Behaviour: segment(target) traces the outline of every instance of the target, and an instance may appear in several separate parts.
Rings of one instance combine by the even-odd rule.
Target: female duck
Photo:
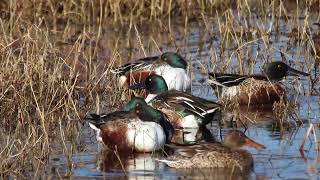
[[[245,145],[253,147],[257,149],[264,149],[264,146],[248,138],[245,134],[240,131],[232,130],[225,136],[223,144],[218,143],[204,144],[195,145],[189,146],[176,146],[168,145],[177,151],[179,150],[180,155],[172,157],[168,159],[162,160],[157,160],[167,164],[168,166],[179,169],[184,168],[234,168],[238,169],[242,171],[250,169],[253,167],[253,159],[251,153],[245,150],[240,148]]]

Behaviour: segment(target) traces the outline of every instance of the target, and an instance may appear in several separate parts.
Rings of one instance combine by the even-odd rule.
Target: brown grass
[[[224,72],[229,71],[240,73],[250,73],[254,71],[253,67],[259,65],[263,62],[272,60],[269,54],[276,54],[279,50],[273,47],[270,38],[272,34],[262,24],[270,21],[270,17],[274,19],[272,30],[277,34],[280,30],[279,20],[283,20],[290,25],[289,32],[297,32],[291,43],[296,47],[303,47],[305,54],[305,62],[309,69],[313,68],[314,62],[310,54],[308,42],[314,42],[308,30],[311,26],[307,15],[319,6],[319,0],[311,0],[299,3],[299,12],[296,6],[288,8],[285,2],[276,0],[270,1],[255,1],[247,0],[243,1],[199,0],[195,1],[171,0],[140,0],[136,1],[100,0],[96,1],[84,0],[61,1],[55,0],[28,0],[24,1],[10,0],[0,2],[0,110],[1,116],[0,127],[0,175],[4,177],[8,175],[19,177],[26,177],[29,172],[34,172],[35,177],[43,172],[57,145],[62,145],[62,151],[68,160],[69,168],[72,169],[73,163],[71,158],[74,153],[83,150],[78,141],[83,125],[82,118],[87,111],[107,112],[119,108],[128,97],[117,87],[113,77],[110,73],[110,68],[136,58],[156,54],[169,50],[177,50],[190,53],[193,48],[188,46],[189,41],[188,37],[196,29],[190,29],[192,23],[196,23],[197,30],[200,36],[196,55],[206,51],[211,55],[206,64],[201,64],[201,68]],[[257,43],[261,46],[257,51],[260,55],[253,55],[251,47]],[[253,25],[248,21],[256,14],[260,15],[256,21],[259,26]],[[302,25],[298,22],[301,15],[305,18]],[[215,39],[219,39],[219,46],[213,46]],[[176,43],[177,39],[185,44]],[[235,61],[237,66],[232,66]],[[192,74],[195,70],[191,68]]]

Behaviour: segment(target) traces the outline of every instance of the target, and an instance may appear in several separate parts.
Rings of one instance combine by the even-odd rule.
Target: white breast
[[[198,118],[194,115],[191,114],[191,115],[186,116],[182,119],[181,126],[184,128],[199,128],[199,122]]]
[[[162,127],[158,124],[154,122],[135,121],[128,124],[128,128],[127,135],[129,145],[133,146],[134,147],[136,151],[143,152],[150,152],[158,150],[162,148],[166,142],[166,137]]]
[[[184,141],[187,142],[191,143],[192,142],[196,142],[197,140],[197,135],[199,128],[191,128],[186,130],[184,129],[185,132],[189,132],[187,133],[185,133],[184,137]]]
[[[165,65],[158,67],[155,71],[155,73],[162,76],[165,80],[168,86],[168,89],[171,90],[176,89],[174,90],[184,91],[189,90],[191,87],[191,81],[188,75],[186,70],[181,68],[174,68],[169,65]]]

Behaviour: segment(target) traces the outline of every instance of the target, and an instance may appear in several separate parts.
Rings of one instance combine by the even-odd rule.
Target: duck
[[[262,74],[249,75],[229,74],[213,73],[209,73],[209,78],[207,81],[210,86],[215,90],[218,97],[223,100],[229,100],[236,101],[241,105],[248,105],[252,106],[269,105],[278,102],[282,99],[286,99],[286,92],[283,86],[280,82],[284,77],[289,76],[309,76],[309,73],[304,72],[297,70],[293,68],[281,61],[276,61],[272,62],[263,64],[263,69]]]
[[[129,86],[136,83],[143,82],[149,75],[154,74],[161,75],[165,80],[168,86],[169,90],[175,89],[181,91],[189,91],[191,88],[191,80],[189,76],[187,71],[188,67],[188,63],[178,53],[174,52],[165,52],[158,56],[148,57],[140,59],[132,63],[128,63],[122,66],[113,68],[112,67],[111,72],[119,77],[118,82],[120,87]]]
[[[243,171],[252,169],[254,163],[253,162],[252,154],[248,151],[240,147],[244,146],[244,145],[258,149],[265,149],[265,146],[256,142],[248,137],[242,132],[238,130],[230,130],[225,136],[223,143],[207,143],[188,146],[166,145],[172,148],[178,153],[165,159],[157,159],[157,161],[162,162],[173,168],[180,169],[203,168],[224,168],[237,169]]]
[[[133,110],[129,111],[117,111],[110,113],[106,114],[102,114],[90,113],[86,115],[85,120],[88,121],[89,125],[92,129],[96,131],[97,141],[106,145],[109,149],[116,150],[120,152],[152,152],[156,151],[161,150],[166,143],[170,143],[173,136],[174,131],[173,127],[166,118],[163,113],[146,104],[137,104]]]
[[[146,89],[148,93],[149,93],[144,102],[132,101],[131,100],[132,104],[128,103],[125,107],[126,110],[130,110],[135,107],[136,103],[147,103],[151,105],[162,112],[167,116],[169,121],[171,122],[175,129],[182,128],[199,128],[200,126],[204,126],[216,119],[218,120],[220,114],[221,106],[220,104],[213,101],[210,101],[193,95],[189,93],[176,90],[169,90],[168,86],[164,78],[159,75],[153,74],[148,76],[144,82],[138,83],[133,85],[128,88],[131,89]]]

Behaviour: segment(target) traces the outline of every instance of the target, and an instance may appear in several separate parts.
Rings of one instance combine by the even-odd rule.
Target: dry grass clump
[[[274,103],[273,106],[273,112],[276,118],[275,125],[275,126],[280,128],[281,131],[285,130],[291,127],[292,125],[292,123],[289,117],[294,113],[295,105],[295,104],[290,102],[283,98],[281,98],[280,101]]]
[[[173,16],[179,16],[193,18],[203,14],[214,14],[216,9],[226,8],[230,7],[232,1],[229,0],[225,1],[218,0],[212,1],[207,0],[195,1],[185,1],[179,0],[175,1],[159,0],[139,0],[135,1],[129,0],[120,1],[116,0],[101,0],[97,1],[83,0],[61,1],[57,0],[45,1],[39,0],[33,1],[29,0],[23,1],[12,0],[0,3],[3,17],[10,18],[10,13],[13,12],[17,15],[30,20],[32,22],[38,22],[40,18],[47,22],[63,22],[67,24],[73,23],[80,24],[100,23],[99,20],[110,22],[124,24],[134,22],[140,22],[167,19]]]
[[[0,34],[0,110],[2,117],[0,124],[0,176],[7,174],[20,177],[31,171],[35,173],[44,169],[47,161],[56,144],[62,144],[63,153],[69,158],[78,148],[76,141],[79,135],[79,131],[82,126],[82,119],[87,110],[98,110],[102,107],[104,111],[113,106],[118,106],[122,102],[117,100],[121,94],[119,90],[112,81],[113,77],[108,70],[110,65],[102,55],[106,47],[91,42],[98,38],[88,36],[84,33],[78,33],[76,41],[64,39],[64,33],[56,33],[47,28],[25,23],[22,19],[15,17],[13,22],[0,20],[1,29]],[[114,61],[114,57],[109,57],[110,61]],[[108,102],[107,105],[99,102]]]

